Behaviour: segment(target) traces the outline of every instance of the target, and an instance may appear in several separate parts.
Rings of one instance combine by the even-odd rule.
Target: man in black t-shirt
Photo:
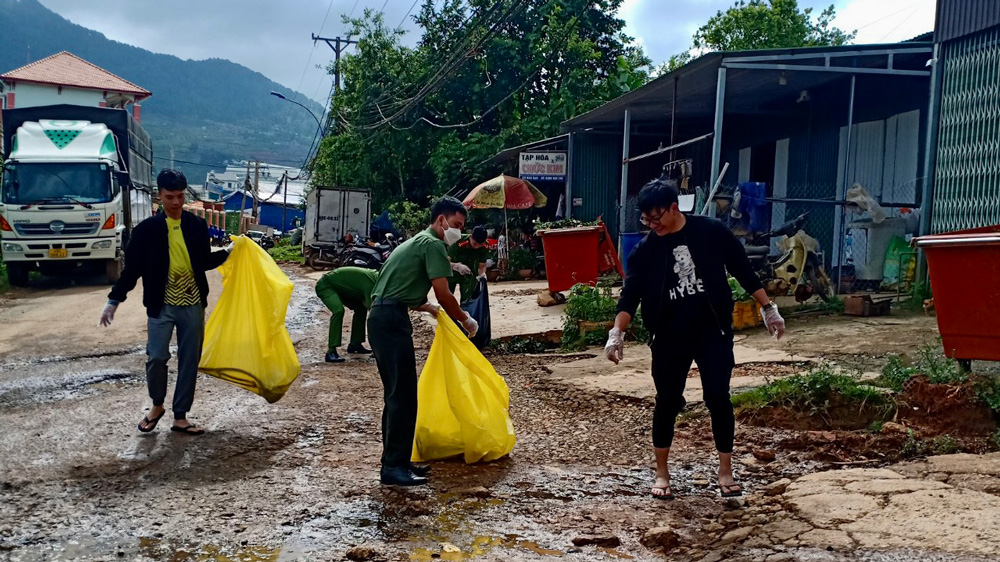
[[[652,493],[655,498],[672,499],[668,462],[676,417],[685,405],[683,391],[692,362],[698,363],[705,401],[711,415],[713,436],[720,460],[718,484],[723,497],[742,496],[742,487],[734,480],[731,463],[735,423],[729,388],[734,362],[732,325],[733,302],[727,277],[731,275],[760,303],[767,328],[778,339],[784,334],[784,322],[775,305],[771,303],[747,258],[743,246],[721,222],[707,217],[685,216],[678,207],[678,190],[672,182],[657,180],[643,187],[637,199],[642,222],[652,230],[635,248],[628,260],[627,274],[618,307],[618,313],[605,349],[608,359],[617,364],[623,358],[624,334],[641,303],[644,323],[651,336],[652,374],[657,392],[653,423],[653,439],[657,471]]]

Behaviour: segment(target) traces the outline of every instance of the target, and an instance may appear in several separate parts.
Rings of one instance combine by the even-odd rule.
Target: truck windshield
[[[103,203],[111,200],[112,190],[108,164],[55,163],[17,163],[4,166],[2,189],[2,202],[8,204],[33,204],[75,201],[86,203]]]

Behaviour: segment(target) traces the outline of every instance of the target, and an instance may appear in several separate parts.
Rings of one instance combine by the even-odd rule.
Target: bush
[[[775,381],[750,391],[733,396],[732,403],[739,410],[755,410],[767,407],[783,407],[813,415],[825,415],[833,407],[846,404],[854,404],[860,408],[865,407],[884,408],[887,413],[895,408],[890,398],[875,389],[862,384],[859,378],[835,373],[828,368],[819,368],[809,373],[797,375]]]
[[[286,238],[281,238],[275,246],[268,251],[269,255],[277,262],[283,261],[287,262],[304,263],[304,258],[302,254],[300,246],[291,244],[290,240]]]
[[[397,201],[388,207],[389,218],[397,230],[403,233],[408,239],[421,231],[427,228],[430,222],[430,210],[410,201]]]
[[[508,264],[508,269],[514,272],[524,269],[534,269],[536,265],[536,257],[531,251],[520,247],[517,247],[510,250]]]
[[[6,291],[9,287],[9,283],[7,275],[7,269],[6,265],[2,260],[2,254],[0,254],[0,291]]]
[[[606,323],[614,321],[617,314],[617,300],[612,295],[613,280],[602,280],[594,287],[580,283],[571,289],[566,305],[562,341],[562,347],[567,350],[582,350],[589,346],[603,346],[607,338],[607,331],[603,329],[585,331],[581,331],[579,322]],[[643,324],[640,310],[633,319],[627,335],[631,339],[642,342],[648,341],[649,336]]]
[[[517,337],[507,341],[497,342],[491,342],[490,346],[494,348],[498,353],[505,354],[535,354],[544,353],[553,347],[548,342],[532,338]]]
[[[898,391],[902,391],[904,385],[911,377],[919,375],[927,376],[931,383],[940,384],[949,384],[965,382],[968,378],[957,362],[944,356],[939,349],[928,345],[920,348],[917,359],[915,363],[899,355],[891,355],[879,378],[871,382],[878,385]]]

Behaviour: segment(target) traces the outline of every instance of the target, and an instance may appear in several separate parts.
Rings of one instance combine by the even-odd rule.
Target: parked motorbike
[[[357,267],[379,270],[391,254],[399,245],[395,237],[392,233],[386,233],[384,242],[379,244],[370,244],[356,243],[352,251],[347,258],[345,264]]]
[[[309,245],[304,250],[305,263],[314,270],[321,271],[335,268],[343,265],[347,252],[351,251],[350,247],[340,249],[315,245]]]
[[[815,294],[825,301],[832,300],[831,284],[819,257],[819,243],[802,230],[808,216],[807,212],[796,218],[763,235],[756,237],[753,241],[755,245],[747,245],[745,249],[750,262],[768,293],[772,295],[782,295],[793,294],[798,302],[805,302]],[[779,255],[771,256],[770,238],[785,237],[779,244],[781,251]]]

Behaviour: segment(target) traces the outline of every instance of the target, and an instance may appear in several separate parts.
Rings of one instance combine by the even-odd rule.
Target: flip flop
[[[738,482],[731,485],[725,485],[719,484],[720,493],[722,498],[741,497],[743,494],[743,490],[741,485]]]
[[[675,498],[670,485],[665,486],[652,486],[652,490],[664,490],[668,492],[664,494],[659,494],[651,493],[652,497],[659,500],[674,500]]]
[[[183,427],[175,426],[171,426],[171,431],[193,436],[199,436],[205,434],[205,429],[197,427],[193,425]]]
[[[165,413],[165,409],[159,416],[154,419],[150,420],[148,416],[144,416],[144,420],[138,424],[138,430],[143,433],[147,433],[152,432],[155,428],[158,422],[163,416]],[[143,422],[146,422],[147,428],[143,429]]]

